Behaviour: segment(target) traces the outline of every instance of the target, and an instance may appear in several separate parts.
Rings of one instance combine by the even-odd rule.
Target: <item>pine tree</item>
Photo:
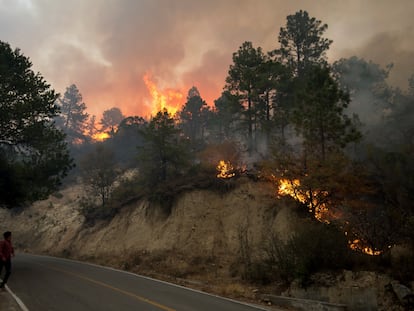
[[[57,94],[50,87],[39,73],[35,74],[31,69],[32,65],[29,59],[22,54],[19,49],[13,51],[8,43],[0,42],[0,206],[14,207],[19,204],[45,198],[52,192],[56,190],[72,166],[72,162],[64,138],[64,134],[56,128],[53,119],[57,116],[59,109],[56,103]]]

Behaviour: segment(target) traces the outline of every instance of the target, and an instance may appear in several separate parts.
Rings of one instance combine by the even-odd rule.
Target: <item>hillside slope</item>
[[[240,262],[240,251],[242,244],[252,258],[263,250],[263,243],[270,232],[277,232],[280,239],[287,239],[302,222],[297,215],[277,197],[274,185],[262,182],[254,182],[246,178],[241,178],[237,187],[225,194],[221,194],[206,190],[193,190],[179,196],[173,206],[171,215],[167,216],[161,212],[160,208],[142,200],[123,207],[110,221],[98,221],[94,226],[84,225],[84,218],[79,211],[79,201],[83,195],[81,184],[64,189],[61,193],[21,211],[0,210],[1,230],[10,230],[14,232],[13,240],[18,251],[61,256],[90,261],[160,278],[239,299],[256,299],[260,293],[276,291],[275,287],[252,286],[244,282],[238,277],[240,270],[235,263]],[[303,290],[294,285],[286,290],[285,294],[305,298],[312,298],[341,303],[358,300],[379,307],[384,304],[384,285],[391,281],[387,278],[369,273],[353,273],[345,271],[336,276],[329,276],[329,286],[323,284],[311,289]]]
[[[246,179],[240,183],[237,188],[226,194],[220,194],[205,190],[196,190],[181,195],[174,204],[171,215],[167,216],[156,206],[150,205],[145,199],[124,207],[109,221],[101,221],[90,227],[84,225],[84,219],[79,210],[79,201],[82,195],[82,186],[75,186],[62,190],[60,196],[52,196],[47,200],[36,203],[31,207],[20,212],[0,210],[0,216],[3,220],[2,227],[9,227],[15,232],[14,237],[16,246],[31,252],[45,253],[57,255],[68,254],[77,258],[88,257],[123,256],[140,251],[148,251],[175,250],[195,256],[235,254],[239,246],[238,233],[243,228],[248,228],[252,245],[259,243],[265,231],[274,228],[288,234],[294,221],[285,218],[294,217],[287,209],[283,213],[279,213],[282,209],[275,195],[275,188],[267,183],[251,182]]]

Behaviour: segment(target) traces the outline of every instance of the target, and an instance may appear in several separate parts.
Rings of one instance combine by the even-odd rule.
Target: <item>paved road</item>
[[[13,272],[8,285],[24,303],[30,311],[64,311],[69,310],[86,311],[127,311],[131,310],[160,311],[218,311],[222,310],[231,311],[245,311],[264,310],[259,307],[251,306],[174,285],[125,272],[88,264],[56,258],[23,254],[19,254],[15,258],[13,264]]]

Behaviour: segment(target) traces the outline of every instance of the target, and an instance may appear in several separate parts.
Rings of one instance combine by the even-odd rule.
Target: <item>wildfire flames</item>
[[[289,196],[302,203],[307,205],[310,212],[314,211],[314,216],[318,221],[329,224],[332,219],[337,219],[341,217],[341,213],[337,213],[330,211],[326,203],[324,202],[320,202],[320,200],[325,200],[328,195],[328,191],[316,190],[311,191],[302,189],[300,179],[292,179],[282,178],[280,179],[275,176],[270,177],[278,184],[278,196]],[[350,249],[361,252],[368,255],[377,256],[383,253],[383,251],[374,249],[368,246],[365,242],[357,238],[355,238],[348,241],[348,245]],[[220,160],[216,168],[218,173],[216,177],[225,179],[235,177],[235,169],[229,161]],[[347,237],[347,232],[344,233]]]
[[[159,90],[156,84],[151,79],[151,75],[147,73],[144,75],[143,79],[152,99],[151,105],[152,105],[151,111],[152,115],[154,115],[161,111],[165,109],[172,115],[175,115],[177,111],[181,108],[182,104],[183,94],[179,91],[171,89]]]
[[[312,209],[312,207],[315,207],[315,218],[322,222],[329,223],[329,221],[326,216],[328,212],[327,206],[323,203],[319,203],[317,198],[322,196],[326,196],[329,194],[324,191],[304,191],[300,189],[300,180],[298,179],[291,180],[287,179],[282,179],[278,180],[278,184],[279,182],[278,193],[279,195],[284,196],[288,195],[300,202],[308,205],[310,212]]]
[[[103,141],[109,138],[111,136],[108,133],[104,132],[99,132],[101,133],[97,133],[92,136],[92,138],[96,141]]]
[[[221,178],[225,179],[234,177],[235,175],[234,168],[230,162],[228,161],[220,160],[219,163],[216,168],[218,172],[217,177],[217,178]]]
[[[323,203],[318,205],[317,198],[319,197],[328,195],[328,193],[319,191],[313,191],[311,194],[309,190],[305,192],[299,188],[301,184],[299,179],[295,179],[291,180],[287,179],[279,179],[278,182],[278,194],[282,196],[286,196],[287,195],[304,204],[307,204],[311,209],[311,206],[316,206],[315,211],[315,218],[319,221],[329,223],[329,219],[327,219],[327,215],[329,215],[329,211],[327,205]],[[362,252],[368,255],[375,256],[380,255],[382,251],[372,249],[359,239],[354,239],[353,241],[349,241],[349,247],[353,250]],[[344,234],[347,235],[347,232]]]
[[[349,247],[353,250],[362,252],[369,255],[374,256],[380,255],[383,252],[378,250],[374,250],[370,247],[366,246],[364,246],[362,241],[358,239],[355,239],[355,240],[351,242],[350,240],[349,245]]]

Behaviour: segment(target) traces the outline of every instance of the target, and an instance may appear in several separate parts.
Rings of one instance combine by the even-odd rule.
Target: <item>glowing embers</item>
[[[356,239],[351,242],[350,240],[349,242],[349,246],[352,250],[357,251],[359,251],[368,255],[375,256],[377,256],[383,253],[383,251],[375,250],[370,247],[366,246],[361,240],[357,239]]]
[[[143,78],[146,86],[151,96],[151,111],[152,115],[156,115],[160,111],[167,110],[170,115],[175,115],[177,111],[181,108],[182,104],[183,95],[180,91],[176,90],[170,89],[159,90],[156,84],[151,79],[151,75],[148,73],[146,73]]]
[[[236,174],[235,175],[235,170],[232,164],[228,161],[220,160],[216,168],[217,172],[218,172],[217,177],[218,178],[226,179],[234,177]]]
[[[301,203],[306,205],[309,209],[309,211],[313,213],[316,219],[322,222],[329,223],[328,214],[328,209],[327,205],[323,201],[328,196],[328,192],[319,190],[307,190],[301,187],[301,183],[299,179],[287,179],[283,178],[278,180],[278,194],[282,196],[290,196]]]
[[[103,141],[109,138],[111,136],[108,133],[104,132],[101,132],[97,133],[92,136],[93,140],[98,141]]]

